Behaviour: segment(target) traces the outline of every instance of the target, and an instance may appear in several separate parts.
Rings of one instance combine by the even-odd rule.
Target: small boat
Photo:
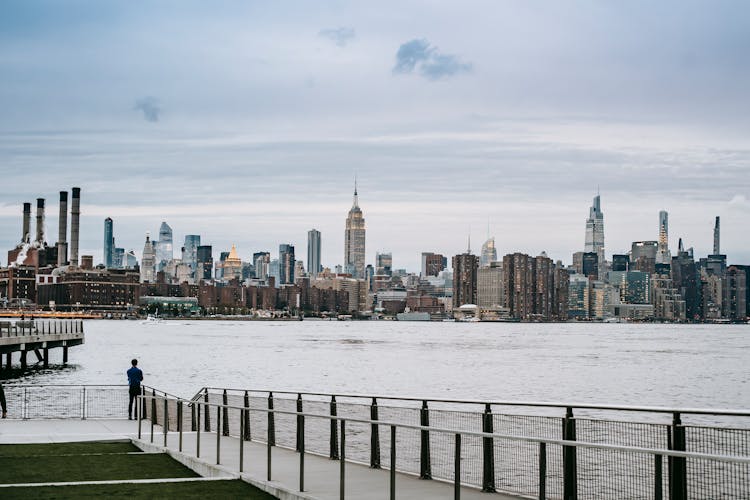
[[[156,315],[150,315],[150,313],[142,323],[147,324],[155,323],[159,323],[163,321],[162,318],[161,318]]]

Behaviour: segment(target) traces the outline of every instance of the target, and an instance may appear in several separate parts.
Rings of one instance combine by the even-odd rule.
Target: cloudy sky
[[[117,245],[141,252],[146,231],[156,234],[163,219],[174,228],[177,247],[186,234],[199,234],[217,253],[235,243],[242,258],[290,241],[304,259],[307,229],[318,228],[323,234],[323,264],[332,266],[343,261],[343,231],[356,173],[367,229],[368,263],[378,251],[393,251],[395,267],[417,268],[422,250],[453,254],[465,250],[469,233],[475,250],[489,233],[496,237],[499,253],[544,251],[568,264],[572,252],[582,249],[590,198],[601,189],[607,254],[626,252],[633,240],[657,239],[658,210],[670,212],[670,246],[680,237],[701,256],[710,252],[714,216],[722,217],[722,249],[732,263],[750,263],[750,28],[750,5],[744,1],[572,1],[367,2],[5,1],[0,4],[0,249],[11,249],[21,237],[21,202],[47,197],[49,241],[56,240],[57,191],[75,186],[82,187],[82,251],[101,261],[104,217],[113,217]]]

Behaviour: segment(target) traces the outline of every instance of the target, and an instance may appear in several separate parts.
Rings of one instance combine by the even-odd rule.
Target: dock
[[[34,353],[45,369],[49,366],[49,349],[62,348],[62,354],[63,364],[68,362],[68,348],[83,344],[85,337],[83,325],[83,321],[70,319],[64,320],[30,320],[20,319],[15,321],[0,320],[0,368],[11,369],[13,353],[19,352],[21,369],[25,370],[28,365],[28,352]]]

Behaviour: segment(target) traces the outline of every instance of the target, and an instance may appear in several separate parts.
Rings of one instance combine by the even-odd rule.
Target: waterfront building
[[[421,277],[437,276],[447,268],[447,258],[443,255],[430,252],[423,252],[421,255]]]
[[[663,210],[659,212],[659,233],[657,249],[655,260],[656,264],[671,264],[671,255],[668,246],[668,213]]]
[[[103,257],[103,263],[106,268],[113,268],[114,247],[113,224],[113,220],[109,217],[107,217],[104,222],[104,234]]]
[[[534,285],[536,274],[534,258],[522,253],[506,254],[503,259],[503,274],[505,307],[509,310],[511,317],[520,320],[530,320],[534,312]]]
[[[607,274],[607,281],[619,290],[620,302],[628,304],[648,304],[652,302],[651,289],[651,282],[649,274],[641,271],[609,271]]]
[[[479,259],[468,249],[466,253],[455,255],[452,260],[453,270],[453,304],[455,309],[467,304],[477,304],[477,272],[479,263]]]
[[[212,245],[199,245],[196,251],[196,257],[197,261],[195,277],[197,283],[201,280],[211,280],[214,264],[212,254]]]
[[[375,274],[380,275],[385,275],[392,276],[392,252],[385,253],[378,252],[376,255],[376,259]]]
[[[686,318],[685,306],[685,302],[677,289],[673,285],[671,278],[658,276],[652,279],[652,284],[654,308],[654,318],[657,320],[673,322],[684,322]]]
[[[222,265],[222,278],[228,281],[234,279],[240,280],[242,276],[242,262],[237,252],[235,245],[233,244],[229,252],[223,260]]]
[[[171,228],[164,220],[161,224],[159,232],[159,239],[156,246],[156,252],[157,270],[161,270],[164,266],[168,262],[174,258],[173,249],[173,233]]]
[[[362,211],[358,204],[358,195],[355,181],[355,187],[353,200],[353,204],[349,212],[346,220],[345,233],[344,265],[347,273],[351,274],[353,277],[362,279],[365,275],[365,251],[366,247],[365,242],[366,233],[365,222]]]
[[[150,234],[147,233],[143,251],[140,269],[140,282],[145,283],[152,283],[156,281],[156,244],[150,240]]]
[[[593,319],[602,320],[612,317],[614,313],[612,306],[621,304],[619,297],[619,293],[617,289],[611,285],[602,281],[596,280],[591,281],[589,292],[589,317]]]
[[[489,266],[491,262],[497,261],[497,251],[495,245],[495,238],[493,237],[487,239],[483,244],[481,250],[480,267],[485,267]]]
[[[575,319],[583,320],[589,318],[589,280],[585,275],[576,273],[569,276],[568,297],[568,318]]]
[[[730,266],[727,270],[727,276],[726,280],[727,284],[727,318],[734,321],[747,321],[747,277],[746,270],[741,266]]]
[[[497,311],[504,306],[503,271],[502,262],[493,261],[488,266],[480,267],[477,271],[477,304],[481,311],[488,311],[492,310]]]
[[[604,216],[601,210],[600,199],[600,195],[598,194],[593,198],[593,203],[590,209],[589,217],[586,222],[586,235],[584,252],[597,254],[599,266],[599,277],[603,276],[605,258],[604,247]]]
[[[182,257],[182,261],[190,267],[193,274],[197,280],[202,278],[196,273],[198,266],[198,249],[201,245],[200,235],[186,235],[185,238]]]
[[[46,306],[53,304],[57,310],[71,310],[81,308],[115,311],[126,311],[137,304],[140,288],[140,278],[138,273],[126,270],[98,270],[82,268],[58,274],[55,280],[45,280],[37,285],[38,304]]]
[[[295,256],[295,250],[293,245],[289,244],[281,244],[279,247],[279,284],[294,284]]]
[[[311,277],[316,277],[322,269],[321,262],[321,232],[315,229],[311,229],[308,233],[307,258],[307,270]]]

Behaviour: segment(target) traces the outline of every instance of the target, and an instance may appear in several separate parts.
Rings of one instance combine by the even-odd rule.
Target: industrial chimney
[[[22,239],[22,243],[27,243],[30,238],[30,229],[31,207],[31,203],[27,202],[23,204],[23,216]]]
[[[70,264],[74,266],[78,266],[79,236],[80,201],[80,187],[73,187],[72,190],[71,226],[70,258]]]
[[[44,228],[45,206],[45,199],[39,197],[37,200],[36,231],[36,240],[41,247],[44,241]]]
[[[57,246],[57,265],[62,266],[66,264],[67,260],[67,215],[68,195],[67,191],[60,191],[59,218],[59,228]]]

